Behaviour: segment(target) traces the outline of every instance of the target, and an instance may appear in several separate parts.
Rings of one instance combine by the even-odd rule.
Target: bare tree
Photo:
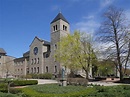
[[[102,43],[106,43],[108,46],[107,48],[107,52],[106,52],[108,56],[108,58],[110,58],[114,59],[115,62],[120,74],[120,80],[124,79],[123,78],[123,72],[124,74],[123,70],[124,66],[125,68],[127,67],[130,55],[130,38],[129,38],[130,36],[128,26],[129,26],[128,24],[128,20],[126,19],[124,11],[121,9],[119,9],[115,7],[112,6],[108,8],[108,10],[102,15],[106,18],[104,18],[104,22],[101,25],[99,32],[100,40]]]

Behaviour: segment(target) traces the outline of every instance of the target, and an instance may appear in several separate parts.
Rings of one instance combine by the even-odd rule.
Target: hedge
[[[0,97],[22,97],[19,95],[7,93],[4,93],[0,92]]]
[[[39,79],[52,79],[52,74],[50,73],[46,73],[42,74],[29,74],[24,78],[28,78]]]
[[[38,84],[38,81],[36,80],[13,80],[11,84],[9,85],[13,87],[14,86],[23,86],[30,85],[34,85]]]
[[[0,83],[0,92],[7,92],[7,87],[8,89],[7,83]]]

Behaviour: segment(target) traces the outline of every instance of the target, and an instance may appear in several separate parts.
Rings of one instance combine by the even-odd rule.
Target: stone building
[[[14,61],[13,61],[15,58],[11,56],[6,55],[6,51],[2,48],[0,48],[0,78],[5,78],[5,77],[14,75],[14,66],[13,68]]]
[[[60,63],[56,62],[56,61],[54,57],[55,50],[57,49],[57,42],[59,42],[60,38],[64,36],[65,36],[70,33],[70,28],[69,23],[61,13],[59,13],[50,24],[50,29],[51,29],[50,33],[51,37],[51,41],[49,42],[44,40],[37,37],[35,37],[29,47],[29,51],[23,54],[23,57],[14,59],[14,76],[17,77],[23,76],[29,74],[42,74],[48,72],[56,75],[59,74],[60,71],[62,67]]]

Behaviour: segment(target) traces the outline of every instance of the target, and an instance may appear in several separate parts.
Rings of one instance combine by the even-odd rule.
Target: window
[[[23,73],[23,69],[21,69],[21,75]]]
[[[53,31],[55,31],[55,26],[53,26]]]
[[[49,56],[49,54],[46,54],[46,58],[50,57]]]
[[[46,72],[48,72],[48,66],[46,66]]]
[[[35,57],[34,64],[36,64],[36,59]]]
[[[36,67],[34,67],[34,73],[36,73]]]
[[[67,26],[65,26],[65,31],[67,31]]]
[[[53,31],[56,31],[57,29],[57,25],[53,26]]]
[[[39,73],[39,67],[37,67],[37,73]]]
[[[63,30],[67,31],[67,26],[63,25]]]
[[[33,63],[33,58],[31,63],[32,65]]]
[[[56,31],[57,29],[57,24],[56,26]]]
[[[39,64],[39,59],[38,57],[37,64]]]

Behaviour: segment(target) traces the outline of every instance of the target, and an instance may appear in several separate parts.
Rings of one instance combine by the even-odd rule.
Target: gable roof
[[[41,42],[45,42],[42,44],[49,45],[50,45],[50,42],[44,40],[39,38],[36,36],[33,40],[31,44],[29,45],[31,46],[34,40],[37,39]]]
[[[68,23],[69,25],[69,23],[61,13],[59,13],[53,20],[51,23],[51,24],[61,19],[62,20]]]
[[[2,48],[0,48],[0,53],[2,54],[6,54],[5,50]]]

